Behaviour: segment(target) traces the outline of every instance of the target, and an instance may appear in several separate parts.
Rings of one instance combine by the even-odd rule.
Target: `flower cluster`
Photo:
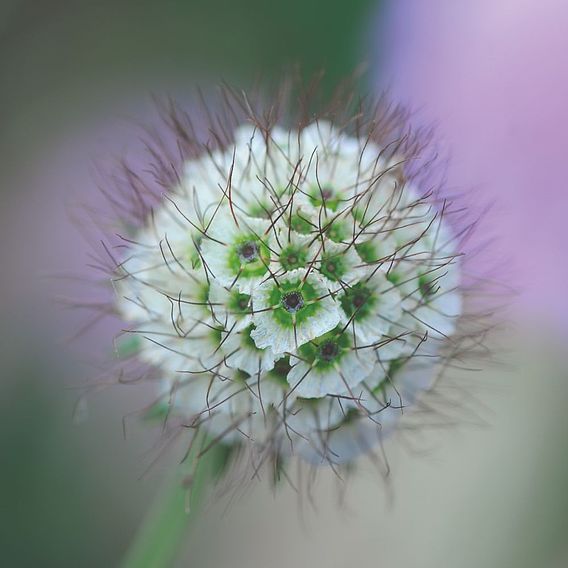
[[[159,371],[160,399],[169,412],[206,431],[213,439],[228,443],[245,442],[279,455],[295,451],[313,462],[344,462],[371,447],[395,426],[404,409],[414,403],[421,392],[430,389],[445,344],[455,331],[462,309],[458,252],[442,208],[429,200],[425,190],[405,175],[405,156],[388,151],[369,134],[351,131],[323,119],[295,128],[244,123],[233,132],[231,142],[212,148],[204,145],[202,155],[187,160],[158,207],[154,208],[142,227],[129,238],[129,251],[115,274],[116,305],[123,319],[131,323],[128,331],[140,338],[137,358]]]

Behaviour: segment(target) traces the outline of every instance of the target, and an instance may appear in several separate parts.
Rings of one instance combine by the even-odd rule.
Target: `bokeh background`
[[[124,438],[121,419],[141,405],[145,394],[122,388],[100,391],[74,413],[77,389],[97,369],[85,366],[85,353],[108,353],[109,327],[99,326],[71,345],[65,341],[82,317],[61,309],[52,298],[80,290],[83,281],[52,278],[55,273],[88,275],[91,259],[84,232],[73,220],[76,203],[101,204],[90,169],[94,158],[135,151],[139,142],[132,123],[152,116],[151,94],[171,94],[184,102],[195,85],[207,86],[223,79],[245,87],[259,76],[276,80],[286,66],[298,64],[306,76],[325,68],[323,88],[327,90],[362,62],[367,68],[358,83],[362,93],[389,88],[395,98],[413,107],[417,124],[436,124],[441,150],[449,159],[447,186],[465,196],[474,211],[484,211],[474,248],[488,242],[476,268],[516,288],[507,336],[494,338],[508,367],[477,372],[468,395],[476,400],[475,419],[466,415],[460,428],[428,429],[410,446],[391,439],[387,448],[392,473],[387,484],[365,463],[351,480],[344,505],[337,503],[336,479],[324,474],[316,491],[316,507],[299,503],[293,491],[283,487],[275,496],[261,483],[226,508],[213,505],[190,537],[177,565],[201,567],[288,566],[474,567],[519,568],[568,566],[568,377],[565,352],[568,317],[565,215],[568,208],[566,177],[568,74],[568,4],[562,0],[350,0],[272,2],[267,0],[47,0],[1,0],[0,5],[0,374],[0,557],[2,566],[117,566],[170,464],[166,458],[146,474],[157,433],[133,419]]]

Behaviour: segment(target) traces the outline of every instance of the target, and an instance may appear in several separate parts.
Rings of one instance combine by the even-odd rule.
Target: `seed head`
[[[457,229],[450,223],[450,204],[439,202],[412,163],[424,148],[408,131],[400,110],[380,104],[370,109],[345,105],[342,111],[293,114],[294,105],[281,98],[267,108],[229,90],[224,93],[224,110],[216,113],[207,142],[198,142],[190,118],[170,105],[165,116],[176,137],[177,161],[160,142],[151,146],[155,181],[162,194],[149,205],[140,197],[144,216],[138,228],[125,239],[128,250],[114,268],[115,307],[140,341],[137,358],[157,371],[161,404],[166,406],[169,421],[176,415],[186,425],[204,430],[219,443],[248,445],[257,454],[279,460],[295,451],[310,461],[333,464],[353,459],[358,438],[374,440],[361,446],[366,452],[398,423],[403,413],[433,382],[408,377],[432,377],[456,355],[464,294]]]

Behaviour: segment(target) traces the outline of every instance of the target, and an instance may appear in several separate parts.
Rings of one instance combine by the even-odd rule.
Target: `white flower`
[[[347,246],[328,241],[321,245],[322,246],[315,265],[317,269],[326,279],[332,283],[331,288],[334,292],[340,290],[345,290],[352,284],[359,281],[369,273],[369,267],[365,265],[355,250],[354,246]]]
[[[300,347],[288,377],[288,381],[292,389],[299,397],[308,398],[316,398],[347,393],[354,398],[353,389],[370,375],[374,368],[375,362],[371,352],[364,349],[358,349],[353,343],[352,338],[348,332],[339,329],[320,336],[315,340]]]
[[[239,331],[249,326],[252,320],[252,300],[249,294],[244,293],[235,287],[231,289],[220,285],[212,281],[208,288],[207,307],[211,309],[213,317],[217,324],[228,330]]]
[[[321,250],[315,238],[310,236],[301,234],[295,231],[287,224],[280,222],[276,227],[274,246],[276,253],[274,272],[275,277],[283,275],[292,270],[311,268],[318,262]]]
[[[240,221],[233,217],[228,207],[223,207],[215,216],[201,245],[201,250],[206,270],[211,273],[211,278],[219,284],[232,288],[236,285],[241,292],[249,293],[257,283],[263,280],[265,275],[269,273],[269,266],[271,255],[270,245],[271,237],[268,222],[260,219],[241,217]]]
[[[276,354],[292,352],[305,343],[324,334],[334,328],[339,322],[341,316],[339,306],[331,296],[328,284],[325,279],[314,271],[298,269],[289,272],[279,279],[268,279],[257,287],[253,295],[253,321],[256,328],[250,333],[257,346],[262,349],[270,347]]]
[[[402,308],[400,292],[387,278],[384,272],[376,267],[370,275],[360,279],[354,284],[337,295],[343,311],[343,320],[346,326],[352,329],[360,346],[371,346],[379,343],[381,339],[401,317]]]

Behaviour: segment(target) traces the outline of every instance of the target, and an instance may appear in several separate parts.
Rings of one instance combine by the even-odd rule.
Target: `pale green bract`
[[[262,132],[252,126],[241,126],[234,134],[234,144],[186,163],[180,182],[136,235],[114,281],[118,311],[141,341],[137,357],[156,368],[159,375],[159,396],[170,412],[204,428],[212,437],[226,443],[247,443],[257,452],[298,453],[313,462],[345,462],[372,446],[395,427],[406,407],[431,386],[442,347],[455,331],[463,307],[456,244],[442,213],[421,197],[423,190],[405,179],[399,157],[383,158],[383,149],[369,139],[351,136],[328,122],[318,121],[298,131],[274,127]]]

